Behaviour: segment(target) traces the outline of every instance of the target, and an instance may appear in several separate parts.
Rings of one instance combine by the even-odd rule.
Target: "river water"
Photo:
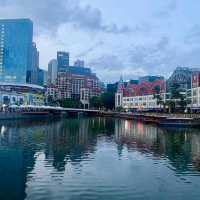
[[[74,200],[132,200],[136,199],[153,200],[180,200],[200,200],[200,131],[197,129],[161,129],[155,126],[127,120],[107,118],[81,118],[79,119],[69,119],[57,121],[2,121],[0,123],[0,200],[42,199],[55,200],[59,199]]]

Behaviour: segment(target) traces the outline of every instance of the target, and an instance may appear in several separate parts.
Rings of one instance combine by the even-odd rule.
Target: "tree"
[[[175,102],[173,100],[170,100],[166,101],[165,105],[168,106],[169,110],[169,113],[173,113],[175,109]]]
[[[179,103],[180,109],[181,112],[185,112],[186,108],[187,110],[187,105],[191,104],[191,99],[187,99],[185,95],[182,95],[182,96]]]
[[[104,106],[107,110],[108,109],[112,110],[115,106],[115,94],[110,92],[106,92],[101,95],[101,99],[103,104],[103,108]]]
[[[157,105],[163,105],[165,108],[165,104],[162,97],[160,93],[161,90],[159,85],[158,85],[154,87],[154,92],[155,92],[153,96],[153,98],[157,100]]]
[[[74,100],[66,98],[66,99],[60,101],[60,105],[65,108],[82,108],[82,105],[80,101],[78,100]]]
[[[115,94],[111,92],[106,92],[102,94],[101,95],[101,96],[96,97],[92,97],[90,100],[90,107],[97,108],[97,109],[101,108],[105,107],[104,108],[112,110],[115,106]]]
[[[171,88],[171,99],[180,99],[181,97],[181,93],[180,84],[179,84],[176,82],[175,82],[171,85],[170,90]]]
[[[97,109],[102,108],[103,104],[102,100],[100,96],[95,96],[91,98],[90,101],[90,107],[97,108]]]
[[[177,105],[183,113],[183,111],[184,111],[187,105],[187,103],[185,95],[182,93],[184,92],[182,88],[181,90],[180,84],[179,84],[176,82],[175,82],[171,85],[170,90],[171,88],[171,99],[170,104],[169,104],[171,112],[172,111],[176,111],[177,109]]]

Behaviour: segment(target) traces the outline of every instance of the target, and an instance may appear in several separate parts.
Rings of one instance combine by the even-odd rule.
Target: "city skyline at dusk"
[[[198,9],[200,2],[195,0],[192,4],[187,1],[174,0],[164,1],[132,1],[128,0],[125,2],[121,0],[116,1],[110,0],[109,2],[100,0],[88,1],[71,0],[63,1],[47,0],[41,1],[30,1],[16,0],[14,3],[9,0],[2,0],[0,10],[0,18],[30,18],[34,23],[34,40],[37,44],[40,54],[40,65],[43,69],[47,69],[48,62],[55,57],[58,50],[70,52],[71,56],[70,64],[79,59],[85,60],[87,66],[91,67],[103,81],[108,82],[117,81],[122,74],[125,80],[145,75],[163,75],[168,77],[177,66],[189,67],[193,68],[199,66],[200,60],[199,56],[200,26],[198,20]]]

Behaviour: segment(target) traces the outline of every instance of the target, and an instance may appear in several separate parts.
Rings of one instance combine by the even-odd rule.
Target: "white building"
[[[80,96],[80,100],[86,110],[87,109],[89,108],[89,104],[90,92],[88,88],[81,88]]]
[[[58,63],[56,59],[53,59],[49,62],[48,67],[48,84],[56,84],[57,75],[58,71]]]
[[[137,96],[129,97],[123,97],[121,93],[116,93],[115,100],[115,107],[121,107],[125,109],[143,110],[154,109],[158,109],[163,107],[158,103],[158,101],[154,96],[154,95]]]
[[[58,89],[55,85],[51,84],[49,85],[48,85],[46,93],[47,99],[48,97],[47,101],[52,100],[52,101],[56,101],[57,100],[59,95],[58,90]]]
[[[198,109],[199,111],[200,107],[200,72],[198,71],[194,71],[192,74],[192,81],[191,96],[191,108],[195,110],[196,109]]]

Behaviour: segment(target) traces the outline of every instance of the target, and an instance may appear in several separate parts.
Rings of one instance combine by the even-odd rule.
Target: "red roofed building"
[[[154,97],[155,94],[163,94],[165,91],[165,82],[163,77],[149,76],[145,77],[143,77],[138,80],[129,81],[125,87],[121,79],[118,85],[118,88],[116,96],[116,107],[131,108],[129,109],[133,108],[137,109],[142,108],[148,109],[149,108],[157,108],[161,107],[158,105],[157,101]]]

